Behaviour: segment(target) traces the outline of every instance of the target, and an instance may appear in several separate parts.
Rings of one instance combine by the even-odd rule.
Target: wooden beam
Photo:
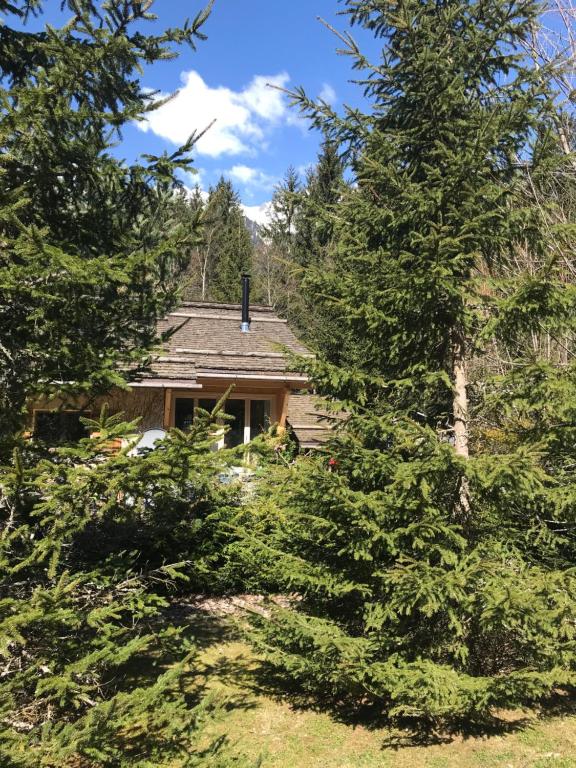
[[[223,350],[214,350],[195,348],[185,348],[177,347],[175,351],[178,354],[194,354],[208,356],[220,356],[239,357],[260,358],[264,359],[271,358],[276,358],[281,359],[285,357],[284,353],[273,352],[258,352]],[[188,358],[184,358],[189,362]],[[182,358],[177,358],[181,360]]]
[[[279,430],[283,432],[286,428],[290,391],[288,388],[284,388],[284,390],[279,394],[278,399],[278,412],[279,416],[278,420]]]
[[[171,428],[172,404],[172,389],[166,388],[164,392],[164,408],[163,427],[167,430]]]
[[[251,351],[223,350],[194,348],[176,347],[175,349],[176,355],[181,354],[193,354],[207,356],[241,357],[265,359],[269,358],[280,359],[285,358],[285,354],[281,352]],[[189,358],[173,357],[159,357],[158,360],[169,360],[190,362]],[[300,353],[298,356],[311,359],[316,357],[311,353]]]
[[[130,389],[176,389],[174,388],[182,389],[201,390],[203,387],[195,381],[189,380],[165,379],[151,379],[145,379],[139,382],[130,382],[129,385]]]
[[[244,380],[250,380],[256,383],[263,381],[268,381],[304,383],[309,383],[308,377],[301,375],[293,375],[288,373],[276,375],[260,374],[217,373],[213,372],[197,372],[197,380],[201,379]]]

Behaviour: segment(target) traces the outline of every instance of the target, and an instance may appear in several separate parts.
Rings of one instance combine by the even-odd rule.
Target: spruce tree
[[[256,296],[261,296],[264,302],[274,307],[276,311],[289,320],[295,329],[300,329],[299,292],[301,279],[299,266],[296,261],[295,250],[296,221],[302,193],[301,184],[297,173],[294,168],[288,167],[283,179],[275,188],[271,202],[268,223],[260,227],[259,233],[261,241],[256,251],[254,268]]]
[[[550,147],[552,98],[543,69],[534,73],[521,48],[538,19],[538,3],[460,0],[438,3],[408,0],[397,6],[381,0],[347,0],[345,14],[383,43],[380,60],[371,65],[350,36],[342,34],[372,108],[366,113],[350,110],[342,118],[298,92],[294,99],[330,137],[347,149],[354,180],[338,203],[332,268],[308,272],[309,284],[342,330],[340,354],[310,367],[319,392],[345,405],[347,414],[324,453],[300,460],[264,489],[260,521],[247,558],[252,563],[256,545],[270,577],[303,597],[294,610],[278,612],[264,628],[270,658],[313,691],[331,692],[340,700],[371,701],[387,714],[433,720],[486,715],[494,706],[515,706],[537,701],[557,687],[573,686],[575,619],[573,556],[575,480],[569,453],[573,441],[574,365],[559,367],[526,351],[530,335],[572,329],[574,292],[558,270],[558,254],[572,244],[572,226],[550,227],[549,210],[533,197],[531,179],[565,162]],[[506,352],[498,376],[477,375],[496,344]],[[528,253],[530,269],[519,269],[518,253]]]
[[[202,212],[203,233],[201,242],[189,267],[194,286],[193,295],[204,300],[238,303],[240,299],[240,274],[250,272],[254,247],[246,223],[238,195],[230,181],[222,177],[214,188],[209,189],[208,198]]]
[[[201,30],[208,13],[202,10],[192,22],[153,34],[147,33],[146,22],[156,18],[151,12],[152,2],[114,2],[97,5],[90,0],[64,2],[72,17],[61,29],[47,25],[42,32],[31,32],[27,25],[32,15],[41,15],[43,2],[2,3],[5,20],[0,30],[0,240],[2,244],[0,259],[0,444],[21,424],[25,398],[57,391],[102,391],[122,381],[122,371],[136,368],[156,341],[155,322],[174,301],[178,275],[185,266],[181,255],[189,234],[176,227],[168,235],[158,225],[176,182],[175,171],[189,167],[194,137],[180,150],[157,157],[150,155],[130,166],[110,154],[124,124],[144,119],[147,111],[157,106],[156,95],[144,89],[138,75],[141,66],[175,56],[174,47],[205,38]]]
[[[278,250],[282,251],[288,259],[294,259],[294,244],[298,211],[301,200],[302,185],[295,169],[291,165],[287,170],[282,181],[275,188],[271,203],[270,222],[261,229],[263,237],[272,242]]]
[[[323,269],[328,266],[330,246],[334,230],[334,207],[342,194],[344,164],[335,142],[324,140],[316,164],[308,170],[304,185],[293,167],[288,168],[282,181],[275,189],[271,203],[269,223],[261,227],[260,232],[263,241],[256,262],[257,287],[262,286],[265,300],[272,305],[285,317],[305,342],[326,352],[333,343],[340,343],[339,334],[334,334],[329,315],[318,302],[314,293],[307,290],[306,271],[311,266]]]
[[[322,143],[316,165],[309,170],[296,218],[295,249],[295,258],[301,266],[298,297],[300,302],[300,324],[304,340],[328,360],[340,360],[349,344],[354,346],[354,340],[347,338],[343,328],[332,316],[331,308],[327,308],[323,301],[318,301],[314,282],[307,279],[311,270],[330,273],[332,266],[332,253],[335,240],[337,210],[344,191],[345,182],[343,177],[344,165],[337,142],[326,139]]]
[[[45,449],[34,440],[25,440],[0,467],[0,763],[8,768],[158,766],[178,759],[190,765],[229,765],[238,763],[214,748],[196,750],[201,722],[218,704],[205,700],[192,704],[183,691],[184,676],[190,673],[194,657],[193,647],[169,609],[169,597],[180,583],[210,586],[221,561],[221,523],[237,506],[237,491],[219,482],[224,456],[213,452],[216,413],[199,413],[189,433],[175,431],[156,451],[138,455],[135,444],[136,423],[124,424],[119,416],[84,423],[91,436],[72,446]],[[188,166],[193,139],[175,153],[128,165],[111,156],[111,147],[126,122],[143,119],[155,97],[144,90],[137,75],[143,65],[174,56],[174,45],[202,40],[207,11],[201,11],[193,22],[155,34],[145,34],[152,1],[114,0],[97,5],[90,0],[62,2],[73,16],[67,25],[32,34],[27,27],[30,14],[42,12],[42,1],[0,2],[2,16],[17,23],[0,25],[0,450],[15,442],[25,400],[41,393],[96,392],[126,381],[128,369],[134,373],[156,343],[155,321],[175,299],[177,278],[186,265],[186,249],[196,236],[196,226],[183,226],[175,172]]]
[[[28,768],[85,765],[104,768],[150,768],[185,759],[189,765],[233,766],[242,764],[215,743],[212,750],[199,750],[203,721],[224,711],[222,696],[200,697],[192,706],[183,684],[194,672],[195,651],[192,638],[170,607],[171,597],[183,589],[215,589],[222,558],[223,525],[230,522],[240,501],[237,487],[220,483],[219,475],[227,465],[226,453],[210,450],[221,427],[216,418],[222,404],[211,414],[198,410],[193,426],[186,433],[176,430],[155,449],[137,453],[137,424],[103,412],[98,420],[83,420],[91,436],[74,445],[43,452],[40,446],[31,446],[24,452],[16,450],[11,467],[3,467],[0,506],[4,522],[0,539],[0,763],[7,768]],[[120,439],[126,443],[120,452],[113,447]]]
[[[334,229],[334,206],[339,202],[343,189],[343,162],[336,142],[325,140],[322,144],[316,165],[309,170],[296,219],[295,247],[297,260],[305,267],[323,260],[327,256],[328,248],[332,240]]]

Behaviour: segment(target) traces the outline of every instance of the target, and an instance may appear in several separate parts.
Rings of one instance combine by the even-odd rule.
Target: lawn
[[[237,619],[197,616],[191,616],[192,631],[197,640],[200,653],[191,687],[200,686],[231,697],[231,706],[224,716],[209,724],[206,731],[206,742],[225,734],[236,751],[256,760],[262,757],[262,768],[482,768],[489,766],[508,768],[576,768],[576,718],[567,706],[545,714],[530,712],[499,712],[499,723],[487,733],[447,735],[430,739],[426,745],[414,738],[413,734],[360,722],[347,722],[345,716],[301,700],[283,691],[262,660],[257,657],[242,637]]]

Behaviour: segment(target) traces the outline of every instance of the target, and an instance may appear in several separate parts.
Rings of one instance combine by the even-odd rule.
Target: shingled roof
[[[328,412],[322,405],[321,399],[307,392],[291,393],[288,406],[287,420],[298,440],[300,447],[307,449],[321,447],[329,437],[331,432],[332,421]]]
[[[288,327],[287,321],[278,317],[270,307],[255,305],[250,306],[251,323],[249,332],[242,332],[240,328],[241,316],[241,305],[197,302],[185,302],[160,322],[158,329],[161,334],[170,329],[175,329],[165,344],[162,352],[153,362],[150,373],[145,377],[148,382],[152,379],[162,382],[190,382],[191,386],[199,379],[212,377],[225,378],[266,379],[292,381],[305,381],[305,377],[288,370],[286,358],[279,347],[284,347],[298,354],[307,355],[308,351]]]

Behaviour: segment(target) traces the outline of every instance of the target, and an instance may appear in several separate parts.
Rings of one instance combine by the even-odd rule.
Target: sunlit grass
[[[344,717],[323,709],[320,702],[309,706],[278,688],[277,682],[236,630],[233,622],[202,618],[190,628],[198,638],[199,652],[194,676],[188,681],[192,690],[196,685],[230,698],[230,705],[224,715],[207,724],[203,737],[206,743],[225,734],[234,750],[254,760],[261,756],[263,768],[485,768],[491,766],[506,768],[576,768],[576,716],[565,714],[541,717],[531,712],[501,712],[502,727],[493,729],[490,734],[450,735],[434,739],[424,745],[416,741],[411,733],[359,723],[348,724]]]

